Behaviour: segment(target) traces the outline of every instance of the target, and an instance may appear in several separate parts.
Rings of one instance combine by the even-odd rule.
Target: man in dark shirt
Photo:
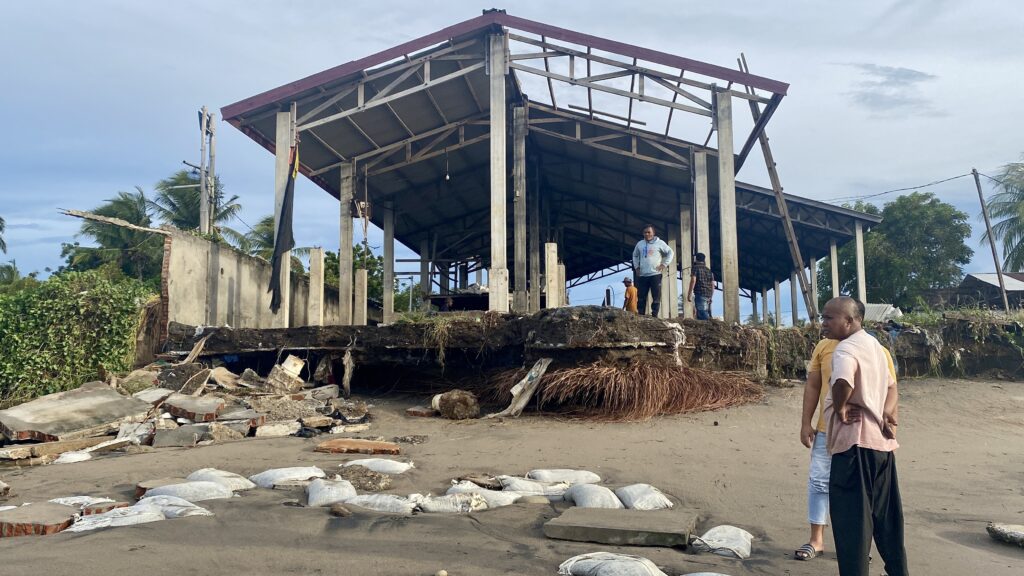
[[[697,253],[694,258],[691,273],[691,280],[687,297],[687,301],[693,301],[696,296],[695,305],[697,320],[711,320],[711,305],[715,287],[714,275],[706,265],[706,256],[702,253]]]

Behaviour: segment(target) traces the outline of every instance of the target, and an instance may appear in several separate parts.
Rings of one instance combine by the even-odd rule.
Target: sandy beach
[[[806,478],[808,454],[797,439],[801,387],[771,389],[762,403],[715,412],[655,419],[644,423],[614,424],[531,415],[519,419],[455,421],[406,417],[403,411],[419,399],[361,396],[374,404],[372,434],[387,437],[412,434],[428,435],[425,444],[401,446],[417,468],[396,478],[390,494],[443,493],[454,476],[471,471],[520,475],[534,468],[584,468],[599,473],[610,487],[645,481],[659,487],[682,505],[703,511],[698,532],[725,522],[743,527],[755,535],[752,558],[742,561],[664,548],[613,547],[546,539],[542,524],[569,505],[514,505],[467,515],[419,514],[408,518],[359,511],[350,518],[332,518],[324,508],[304,508],[302,491],[254,490],[232,499],[202,502],[217,515],[75,534],[0,539],[0,575],[247,574],[355,574],[430,575],[443,568],[451,575],[554,574],[560,562],[579,553],[607,550],[646,556],[670,575],[709,571],[732,575],[826,575],[838,573],[830,548],[824,557],[807,562],[792,560],[792,549],[806,541]],[[1024,550],[992,541],[984,530],[988,521],[1024,524],[1024,383],[923,379],[902,382],[899,466],[911,571],[923,575],[1018,575],[1024,573]],[[316,440],[290,437],[104,457],[82,463],[0,471],[0,479],[13,486],[9,505],[80,494],[130,500],[137,481],[168,476],[183,476],[201,467],[215,467],[247,475],[276,467],[316,464],[329,473],[351,456],[313,453]],[[877,554],[872,574],[884,572]]]

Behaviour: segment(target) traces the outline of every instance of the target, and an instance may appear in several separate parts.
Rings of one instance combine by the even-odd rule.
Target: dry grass
[[[678,414],[719,409],[760,400],[764,394],[764,389],[737,372],[715,372],[685,367],[669,367],[637,361],[625,365],[596,364],[550,371],[543,378],[536,396],[538,407],[543,410],[607,421],[642,421],[661,415]],[[508,402],[511,387],[526,373],[523,369],[500,373],[489,379],[487,389],[483,396],[486,401],[499,403]]]

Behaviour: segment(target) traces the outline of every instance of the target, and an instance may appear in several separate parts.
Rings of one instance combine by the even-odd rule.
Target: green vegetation
[[[4,234],[6,224],[4,219],[0,216],[0,252],[6,253],[7,249],[6,243],[3,237],[3,232]]]
[[[1003,270],[1013,272],[1018,272],[1024,269],[1024,162],[1007,164],[999,176],[996,185],[999,192],[988,203],[990,216],[997,221],[993,226],[993,233],[996,239],[1002,242],[1002,248],[1004,256]],[[982,240],[988,242],[987,232]]]
[[[123,276],[115,267],[102,270],[63,273],[11,293],[0,293],[0,406],[12,405],[40,395],[74,388],[85,382],[99,379],[103,373],[130,370],[134,359],[136,334],[142,306],[152,296],[143,283]]]

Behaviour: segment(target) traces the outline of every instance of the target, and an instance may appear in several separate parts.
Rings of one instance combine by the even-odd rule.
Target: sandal
[[[809,543],[803,545],[794,551],[794,556],[796,559],[804,561],[814,559],[825,552],[817,550]]]

